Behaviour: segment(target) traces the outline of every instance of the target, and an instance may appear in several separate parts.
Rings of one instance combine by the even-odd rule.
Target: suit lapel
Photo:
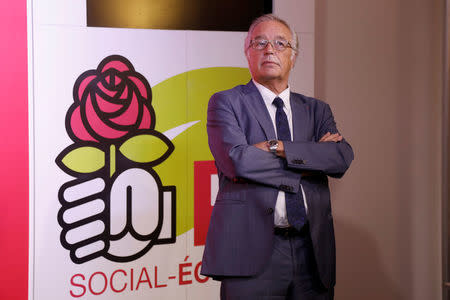
[[[308,118],[306,109],[307,107],[299,96],[291,92],[290,95],[290,101],[292,113],[293,129],[293,141],[308,141],[307,133],[307,129],[308,121],[307,123]]]
[[[251,80],[245,87],[245,92],[247,95],[247,99],[246,104],[248,108],[253,114],[262,128],[266,136],[267,140],[276,139],[276,136],[272,121],[266,106],[263,99],[258,90]]]

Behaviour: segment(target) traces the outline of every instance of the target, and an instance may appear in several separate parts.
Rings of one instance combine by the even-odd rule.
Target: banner
[[[250,75],[240,59],[235,60],[233,67],[196,65],[196,53],[204,51],[202,40],[218,40],[222,43],[239,45],[245,34],[117,29],[44,28],[35,37],[34,154],[35,162],[34,299],[119,299],[134,298],[197,299],[210,293],[212,299],[217,295],[217,283],[200,275],[201,259],[211,210],[217,187],[216,172],[207,142],[206,129],[206,112],[208,99],[213,93],[249,81]],[[208,59],[221,62],[222,51],[210,51]],[[225,55],[228,62],[234,59]]]

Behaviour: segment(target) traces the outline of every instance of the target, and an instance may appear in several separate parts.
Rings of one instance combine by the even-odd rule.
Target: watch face
[[[269,141],[268,142],[269,148],[271,152],[276,152],[276,151],[278,147],[278,141],[276,140],[271,140]]]

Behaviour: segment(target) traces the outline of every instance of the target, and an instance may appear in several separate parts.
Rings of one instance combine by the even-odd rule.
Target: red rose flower
[[[140,74],[135,71],[131,63],[124,57],[117,55],[113,55],[106,58],[101,62],[96,70],[89,70],[80,75],[75,84],[73,92],[74,103],[68,112],[66,119],[66,126],[70,135],[73,140],[102,142],[116,140],[135,133],[139,129],[154,129],[154,113],[151,103],[151,89],[146,79]]]

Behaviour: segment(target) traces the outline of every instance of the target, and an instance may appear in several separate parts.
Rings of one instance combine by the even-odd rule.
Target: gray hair
[[[245,48],[244,50],[246,54],[249,47],[250,47],[251,37],[253,31],[255,27],[261,23],[269,21],[274,21],[278,22],[282,24],[288,28],[292,36],[292,41],[289,41],[291,44],[293,52],[293,55],[297,54],[299,45],[298,37],[296,33],[290,25],[284,20],[273,14],[265,14],[255,19],[251,24],[249,28],[248,33],[245,40]]]

